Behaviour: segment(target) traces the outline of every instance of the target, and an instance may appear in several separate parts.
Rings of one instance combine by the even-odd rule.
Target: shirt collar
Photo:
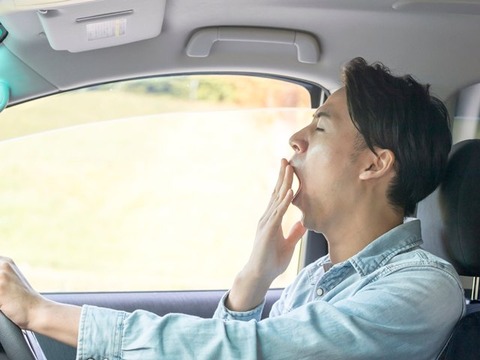
[[[396,255],[410,250],[422,244],[420,223],[419,219],[409,219],[402,224],[392,229],[379,237],[355,255],[348,260],[357,272],[362,276],[368,275],[391,260]]]

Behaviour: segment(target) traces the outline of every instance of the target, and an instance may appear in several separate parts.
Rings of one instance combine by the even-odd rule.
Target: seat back
[[[445,349],[438,360],[451,360],[455,359],[468,360],[476,360],[480,359],[480,352],[478,349],[478,340],[480,336],[480,304],[472,304],[467,309],[467,315],[457,324]]]
[[[451,263],[460,275],[477,278],[477,283],[480,276],[480,139],[462,141],[454,145],[450,154],[447,169],[446,177],[436,191],[418,204],[417,211],[417,217],[422,221],[422,235],[424,242],[424,248],[434,254],[445,259]],[[480,304],[476,302],[478,298],[478,289],[472,289],[473,300],[467,304],[467,315],[458,323],[446,348],[440,359],[480,359],[480,348],[477,344],[480,334]]]

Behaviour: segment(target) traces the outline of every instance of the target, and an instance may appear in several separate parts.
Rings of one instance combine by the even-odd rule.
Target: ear
[[[362,180],[367,180],[371,179],[380,178],[390,173],[394,168],[395,157],[392,151],[387,149],[381,149],[375,148],[376,153],[371,152],[368,157],[367,165],[364,170],[360,173],[359,178]]]

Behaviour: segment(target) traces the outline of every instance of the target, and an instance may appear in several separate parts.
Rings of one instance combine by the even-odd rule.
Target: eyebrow
[[[326,120],[330,120],[331,118],[331,113],[327,111],[321,110],[323,111],[316,111],[313,116],[314,119],[316,120],[322,117],[328,119]]]

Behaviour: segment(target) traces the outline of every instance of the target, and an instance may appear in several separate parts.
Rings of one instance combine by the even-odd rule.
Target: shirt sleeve
[[[425,287],[424,275],[419,271],[394,274],[398,278],[381,279],[334,304],[321,301],[314,301],[281,315],[259,321],[254,319],[256,315],[246,321],[238,321],[237,315],[226,312],[227,322],[222,314],[225,309],[220,309],[218,318],[206,319],[180,314],[170,314],[163,317],[144,311],[129,313],[87,306],[83,306],[79,332],[77,360],[190,359],[273,359],[277,360],[306,359],[388,359],[397,360],[402,359],[431,360],[440,352],[454,325],[463,314],[464,300],[457,284],[445,277],[439,277],[432,286]]]
[[[213,316],[215,318],[222,319],[226,321],[230,320],[249,321],[251,320],[260,321],[263,309],[265,304],[265,300],[259,305],[253,309],[248,311],[243,312],[233,311],[229,309],[225,306],[226,299],[230,292],[228,292],[223,295]]]

